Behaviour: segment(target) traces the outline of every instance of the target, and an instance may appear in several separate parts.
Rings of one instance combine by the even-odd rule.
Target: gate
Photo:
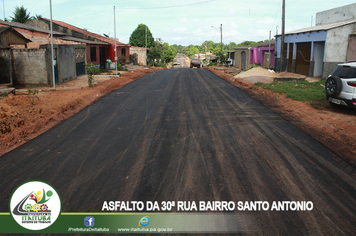
[[[77,76],[85,74],[85,48],[75,48],[75,54],[76,70],[76,74]]]

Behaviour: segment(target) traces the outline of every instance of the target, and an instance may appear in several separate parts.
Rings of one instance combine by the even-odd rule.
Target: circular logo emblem
[[[149,221],[149,216],[145,216],[141,218],[138,225],[141,226],[147,226],[148,225],[150,220]]]
[[[15,221],[20,225],[25,228],[31,230],[41,230],[46,228],[53,224],[59,216],[61,209],[61,203],[59,195],[53,187],[46,183],[41,181],[31,181],[25,183],[21,185],[15,190],[10,199],[10,212]]]

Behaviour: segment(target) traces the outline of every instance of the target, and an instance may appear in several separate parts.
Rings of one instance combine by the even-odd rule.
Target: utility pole
[[[270,47],[271,49],[271,29],[269,32],[269,47],[268,62],[268,69],[270,69],[270,64],[271,52]]]
[[[282,11],[282,28],[281,43],[280,60],[280,72],[284,71],[283,70],[283,63],[284,59],[283,61],[284,53],[284,45],[285,29],[285,0],[283,0]]]
[[[116,23],[115,10],[115,6],[113,6],[114,12],[114,36],[115,44],[114,42],[115,47],[114,52],[115,50],[115,64],[116,76],[117,74],[117,54],[116,39]]]
[[[145,29],[145,54],[146,66],[147,68],[147,25],[144,26],[146,26]]]
[[[56,88],[55,83],[55,74],[54,61],[54,57],[53,40],[53,30],[52,13],[52,0],[50,0],[50,18],[51,34],[51,48],[52,64],[52,68],[53,82],[53,86],[54,90]]]
[[[223,49],[222,42],[222,23],[220,27],[221,41],[221,53],[220,60],[221,62],[222,50]],[[210,26],[213,28],[217,30],[218,32],[218,29],[213,26]]]
[[[222,54],[222,50],[223,52],[222,47],[223,49],[222,42],[222,23],[220,27],[221,41],[221,56]]]

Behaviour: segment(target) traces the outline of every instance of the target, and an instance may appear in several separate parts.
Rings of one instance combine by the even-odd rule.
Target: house
[[[249,46],[239,46],[234,48],[235,53],[233,54],[235,55],[234,62],[233,66],[234,66],[243,70],[246,70],[250,65],[250,58],[251,50],[250,52],[251,47]]]
[[[0,27],[0,83],[4,84],[13,83],[13,80],[11,66],[11,47],[19,45],[23,45],[25,48],[27,43],[31,42],[32,41],[26,38],[20,33],[13,28],[9,26],[5,26],[7,27]]]
[[[115,40],[111,38],[94,33],[88,31],[60,21],[52,20],[53,26],[53,30],[64,33],[68,36],[96,42],[96,44],[87,44],[87,63],[92,63],[101,67],[102,69],[105,68],[106,60],[109,59],[114,62],[115,60]],[[125,61],[128,61],[130,57],[130,45],[122,43],[116,40],[116,49],[118,57],[123,56],[125,57]],[[35,26],[40,27],[46,29],[50,29],[50,20],[45,18],[40,17],[33,20],[26,23],[26,24]]]
[[[39,45],[50,44],[51,42],[51,31],[46,29],[40,28],[25,24],[13,22],[4,21],[0,20],[0,27],[11,27],[19,33],[24,37],[30,41],[25,44],[27,45],[17,45],[15,44],[11,45],[12,48],[17,49],[22,49],[26,48],[31,49],[37,49],[41,46]],[[73,42],[75,41],[62,40],[62,36],[63,37],[67,35],[61,32],[53,31],[53,40],[54,44],[81,44],[83,43]]]
[[[286,70],[292,72],[306,75],[312,77],[320,77],[324,78],[331,74],[337,64],[343,63],[349,60],[356,60],[355,55],[356,41],[355,37],[356,23],[356,3],[320,12],[316,14],[315,26],[286,33],[284,41],[284,50],[283,55],[284,61],[282,71]],[[276,35],[276,50],[275,67],[278,72],[280,70],[281,44],[281,35]]]
[[[8,26],[4,27],[0,27],[0,46],[11,47],[15,46],[16,45],[23,45],[25,48],[27,44],[28,43],[32,41],[28,39],[21,34],[12,27]]]
[[[10,43],[9,52],[10,56],[0,55],[0,60],[10,60],[8,64],[4,63],[0,63],[0,70],[9,70],[9,77],[2,78],[1,82],[12,82],[16,85],[22,86],[35,85],[53,85],[51,50],[50,46],[51,40],[51,34],[50,30],[24,24],[4,21],[0,21],[0,27],[10,27],[13,36],[10,39],[18,41]],[[66,38],[66,34],[59,32],[53,31],[54,53],[54,57],[56,62],[55,69],[55,75],[56,83],[60,83],[74,79],[82,72],[76,70],[76,55],[81,54],[80,58],[84,58],[79,64],[84,66],[86,51],[86,43],[76,39],[71,40]],[[15,39],[15,34],[18,38]]]
[[[265,68],[274,68],[274,61],[275,61],[274,57],[275,44],[275,40],[271,40],[270,42],[264,42],[260,44],[254,46],[250,48],[250,65],[254,64],[258,64]]]

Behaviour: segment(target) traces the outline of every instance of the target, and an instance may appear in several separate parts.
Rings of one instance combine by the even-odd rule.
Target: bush
[[[85,66],[85,70],[88,76],[88,84],[89,88],[94,87],[93,80],[93,75],[97,75],[100,74],[100,68],[95,66],[94,64],[90,63],[86,63]]]
[[[261,67],[261,64],[253,64],[249,66],[246,70],[247,71],[251,69]]]
[[[138,54],[134,53],[135,54],[130,54],[130,62],[134,64],[134,65],[138,65]]]
[[[129,70],[125,67],[127,66],[124,66],[118,63],[117,66],[117,70],[122,71],[127,71]]]
[[[124,55],[120,55],[118,58],[117,64],[120,65],[125,65],[126,59]]]
[[[168,66],[164,63],[161,63],[155,62],[154,65],[156,67],[165,67]]]

